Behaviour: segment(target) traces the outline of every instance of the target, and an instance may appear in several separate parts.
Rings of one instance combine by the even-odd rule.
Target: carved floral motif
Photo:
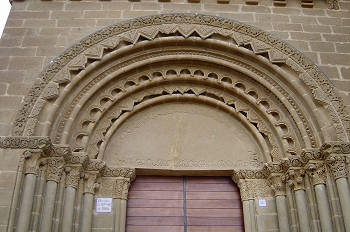
[[[324,184],[326,184],[326,172],[325,165],[323,161],[319,162],[315,161],[311,161],[307,164],[306,169],[307,173],[309,176],[313,185]]]
[[[286,175],[287,178],[290,186],[293,186],[295,191],[300,190],[305,190],[305,184],[304,180],[305,176],[305,169],[303,168],[290,168],[288,171],[288,173]]]
[[[54,181],[58,183],[60,181],[65,164],[63,157],[51,157],[47,158],[47,181]]]
[[[51,145],[50,139],[47,137],[39,137],[35,136],[27,137],[13,136],[8,136],[6,137],[0,137],[0,148],[4,148],[5,149],[9,148],[14,149],[41,149],[46,147],[47,146]]]
[[[342,156],[333,155],[329,157],[328,156],[327,163],[329,167],[332,172],[334,179],[336,180],[340,178],[347,178],[348,176],[348,172],[347,168],[346,157]]]
[[[286,195],[286,179],[284,174],[280,174],[272,173],[268,178],[271,185],[270,187],[274,190],[275,196],[284,195]]]

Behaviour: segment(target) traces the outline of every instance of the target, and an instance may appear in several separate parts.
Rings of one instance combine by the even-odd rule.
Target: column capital
[[[302,189],[305,190],[304,180],[305,174],[305,169],[300,167],[290,167],[286,175],[288,182],[289,185],[294,187],[294,191]]]
[[[326,167],[324,161],[309,161],[307,165],[306,166],[306,171],[310,178],[313,185],[324,184],[326,184]]]
[[[327,164],[331,171],[333,175],[333,178],[336,180],[340,178],[347,178],[348,176],[348,174],[346,162],[346,157],[344,156],[336,155],[332,155],[330,156],[329,156],[327,160],[326,159]]]
[[[271,187],[274,191],[275,196],[286,195],[286,178],[284,174],[278,173],[271,173],[268,179],[271,185]]]
[[[24,171],[23,169],[24,174],[31,174],[38,175],[39,168],[40,164],[41,164],[40,159],[42,155],[42,151],[41,149],[39,150],[28,150],[24,151],[23,155],[24,159]]]
[[[118,177],[116,181],[116,191],[114,193],[114,198],[127,200],[128,196],[129,186],[130,188],[131,182],[130,178]]]
[[[83,163],[89,160],[87,154],[83,153],[72,153],[64,156],[64,161],[65,159],[66,165],[65,172],[67,173],[66,176],[66,187],[72,187],[76,189],[77,189],[79,181],[83,173]]]
[[[47,159],[46,157],[47,165],[47,181],[54,181],[58,183],[60,181],[65,163],[63,157],[48,157]]]
[[[106,165],[104,161],[96,159],[90,159],[89,161],[84,163],[83,165],[84,169],[84,193],[89,193],[94,194],[95,190],[99,187],[100,183],[101,174]]]

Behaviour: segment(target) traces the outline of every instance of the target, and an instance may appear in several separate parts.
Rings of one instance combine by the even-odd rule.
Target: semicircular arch
[[[73,150],[91,152],[91,143],[99,144],[91,156],[96,157],[107,133],[109,137],[115,132],[107,128],[118,128],[113,125],[123,112],[133,112],[137,104],[145,104],[155,97],[159,99],[189,95],[193,98],[205,98],[239,113],[245,123],[251,125],[258,141],[265,140],[260,144],[264,153],[268,146],[272,157],[275,149],[280,150],[273,160],[277,161],[289,154],[295,155],[300,153],[303,148],[319,147],[324,141],[348,141],[350,128],[347,110],[329,79],[310,61],[294,48],[270,34],[251,26],[235,21],[217,17],[192,14],[164,14],[166,15],[149,16],[120,23],[105,28],[83,39],[68,49],[53,61],[39,76],[35,84],[26,97],[23,105],[13,125],[13,135],[29,136],[34,135],[49,136],[56,143],[71,143]]]

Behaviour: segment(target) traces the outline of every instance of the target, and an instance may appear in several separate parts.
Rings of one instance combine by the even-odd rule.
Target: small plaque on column
[[[98,212],[108,213],[112,212],[112,198],[97,198],[96,205],[96,212],[100,213]]]

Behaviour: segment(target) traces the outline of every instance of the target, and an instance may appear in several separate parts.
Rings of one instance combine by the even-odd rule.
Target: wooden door
[[[129,192],[129,196],[127,212],[127,232],[191,232],[209,232],[213,231],[218,232],[233,231],[237,232],[244,231],[243,222],[242,206],[237,185],[228,177],[173,177],[151,176],[138,176],[131,186]]]

